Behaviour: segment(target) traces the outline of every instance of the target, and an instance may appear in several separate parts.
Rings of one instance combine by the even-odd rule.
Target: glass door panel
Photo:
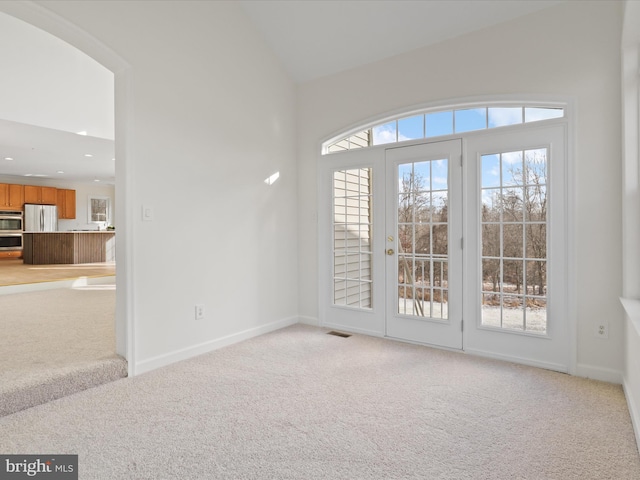
[[[399,164],[397,168],[399,181],[397,233],[398,241],[398,309],[396,313],[423,317],[447,319],[447,306],[448,220],[448,157],[432,160]]]
[[[482,200],[481,211],[481,226],[482,276],[481,293],[482,303],[481,326],[515,330],[532,333],[545,334],[547,330],[546,293],[547,231],[547,170],[548,148],[533,149],[494,153],[481,155],[480,194]]]

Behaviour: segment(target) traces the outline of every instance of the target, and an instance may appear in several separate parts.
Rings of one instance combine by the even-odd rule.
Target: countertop
[[[51,233],[60,234],[76,234],[80,233],[85,234],[85,233],[94,234],[115,234],[115,230],[78,230],[74,231],[66,231],[44,232],[36,232],[24,231],[23,234],[47,234]]]

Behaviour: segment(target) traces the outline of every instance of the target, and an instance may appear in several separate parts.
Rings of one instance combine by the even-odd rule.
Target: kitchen
[[[25,264],[36,265],[67,264],[79,264],[115,261],[115,229],[111,222],[111,195],[87,196],[87,221],[82,228],[77,228],[77,193],[75,189],[12,183],[0,183],[0,259],[15,258],[22,258]]]

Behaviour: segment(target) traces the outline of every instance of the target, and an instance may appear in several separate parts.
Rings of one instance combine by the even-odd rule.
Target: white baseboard
[[[522,357],[503,355],[476,349],[464,349],[464,353],[508,362],[531,366],[544,369],[567,373],[567,367],[563,365],[546,362],[542,362]]]
[[[200,355],[255,337],[289,326],[293,325],[299,322],[299,317],[295,316],[280,320],[264,325],[246,330],[224,337],[206,342],[141,361],[136,363],[135,370],[136,375],[148,372],[156,369],[165,366]]]
[[[319,320],[317,317],[299,316],[299,323],[300,323],[313,326],[320,326]]]
[[[628,407],[635,435],[636,441],[636,445],[640,454],[640,413],[636,406],[639,405],[637,401],[638,399],[634,398],[629,387],[628,387],[626,378],[623,378],[623,388],[627,402]]]
[[[578,376],[611,383],[619,384],[623,384],[623,377],[622,372],[607,368],[583,364],[577,364],[575,375]]]

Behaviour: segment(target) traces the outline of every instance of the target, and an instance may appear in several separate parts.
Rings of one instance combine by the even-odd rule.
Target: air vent
[[[338,337],[347,338],[351,336],[351,334],[344,333],[335,331],[331,331],[326,333],[329,335],[338,336]]]

